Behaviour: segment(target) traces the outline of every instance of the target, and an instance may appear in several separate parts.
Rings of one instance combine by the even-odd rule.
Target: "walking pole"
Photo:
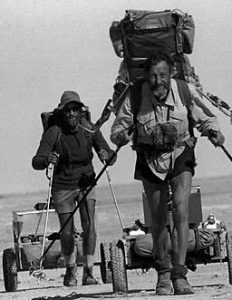
[[[232,163],[232,157],[225,147],[223,145],[219,147],[221,147],[221,148],[227,156]]]
[[[47,231],[48,217],[50,205],[51,197],[52,184],[53,180],[54,170],[54,164],[50,164],[48,168],[49,171],[50,169],[50,174],[49,185],[47,201],[47,207],[45,221],[43,237],[43,241],[41,255],[43,255],[45,246],[45,240]],[[41,268],[42,266],[42,259],[41,261]]]
[[[232,110],[228,104],[224,101],[220,99],[216,96],[213,95],[209,93],[206,94],[201,91],[202,90],[197,89],[197,92],[202,96],[207,99],[210,103],[216,107],[222,112],[226,115],[232,120]]]
[[[102,169],[96,177],[91,185],[84,193],[81,200],[80,200],[75,208],[69,216],[66,221],[60,229],[56,234],[55,238],[54,238],[46,249],[43,253],[43,254],[40,258],[35,260],[31,262],[31,265],[29,269],[29,274],[35,277],[40,278],[38,277],[43,277],[44,275],[39,268],[40,267],[40,263],[48,252],[55,241],[60,234],[69,222],[87,196],[96,184],[111,162],[114,159],[121,147],[117,147],[114,153],[109,159]]]
[[[47,202],[46,205],[45,204],[40,214],[39,220],[36,228],[34,236],[36,240],[37,235],[40,225],[40,224],[42,217],[43,214],[47,208]]]
[[[201,90],[197,89],[197,90],[199,93],[201,95],[211,102],[211,104],[212,104],[216,107],[226,115],[230,117],[231,122],[232,124],[232,110],[228,104],[224,101],[220,99],[216,96],[213,95],[209,93],[208,92],[206,96]],[[221,148],[232,163],[232,157],[226,148],[222,145]]]
[[[99,130],[102,125],[109,119],[111,112],[114,112],[115,114],[115,107],[121,104],[119,103],[123,101],[123,98],[133,84],[132,82],[128,82],[130,83],[125,83],[125,86],[123,90],[115,102],[112,105],[113,100],[111,99],[108,100],[102,112],[101,116],[92,127],[91,129],[90,129],[86,127],[81,124],[79,124],[80,127],[89,132],[94,134],[95,133]]]
[[[120,224],[122,228],[123,231],[124,227],[121,216],[118,205],[115,195],[114,191],[113,190],[111,183],[111,180],[110,175],[108,169],[106,169],[106,173],[110,189],[115,205],[116,209],[120,222]]]
[[[43,207],[41,212],[40,216],[35,232],[34,237],[35,235],[35,239],[36,238],[38,230],[39,230],[39,228],[43,213],[44,213],[47,208],[50,208],[51,196],[51,190],[53,178],[54,170],[54,165],[50,164],[49,165],[46,170],[46,175],[49,180],[49,188],[47,202]],[[58,153],[57,156],[58,157],[59,157]],[[52,176],[52,180],[51,178]]]
[[[51,194],[52,186],[54,171],[54,164],[50,163],[47,169],[47,177],[49,178],[49,186],[47,199],[46,208],[46,212],[44,225],[43,238],[41,253],[41,257],[44,257],[45,242],[46,238],[47,231],[48,217],[51,199]],[[37,275],[35,270],[33,275],[38,279],[38,281],[42,278],[46,278],[45,272],[44,274],[42,271],[42,267],[43,259],[41,259],[39,263],[39,268],[37,271]],[[42,212],[41,213],[41,217],[43,213],[45,209],[44,208]],[[48,174],[49,172],[50,174],[49,176]],[[40,219],[41,221],[41,218]]]

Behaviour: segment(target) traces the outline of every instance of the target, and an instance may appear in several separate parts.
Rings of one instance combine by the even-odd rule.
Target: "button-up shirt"
[[[202,102],[201,98],[193,85],[189,84],[188,85],[191,97],[191,102],[187,107],[183,104],[178,91],[177,82],[173,79],[171,79],[169,92],[163,102],[158,101],[150,89],[148,83],[145,82],[142,86],[140,107],[136,117],[136,139],[135,143],[153,146],[153,156],[146,157],[146,161],[153,173],[161,179],[165,179],[166,175],[172,168],[174,166],[175,160],[184,150],[185,146],[183,142],[188,141],[190,137],[189,126],[189,114],[190,114],[195,128],[200,132],[202,136],[209,136],[210,130],[220,130],[216,117],[208,110]],[[117,145],[125,144],[132,140],[132,135],[128,136],[128,130],[132,127],[134,122],[133,111],[131,103],[130,95],[129,93],[118,112],[111,129],[111,141]],[[177,141],[173,151],[163,153],[157,150],[153,144],[152,129],[158,123],[164,123],[167,122],[171,122],[177,128]]]

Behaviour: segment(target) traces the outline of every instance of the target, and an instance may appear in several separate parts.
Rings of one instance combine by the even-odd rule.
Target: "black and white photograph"
[[[1,158],[0,167],[0,299],[32,300],[95,299],[177,299],[183,300],[232,299],[232,62],[232,0],[226,0],[116,0],[1,0],[0,5],[0,88],[2,97],[0,115]]]

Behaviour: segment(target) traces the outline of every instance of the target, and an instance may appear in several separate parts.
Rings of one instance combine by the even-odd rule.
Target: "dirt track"
[[[77,288],[62,287],[64,269],[52,270],[46,271],[48,281],[41,281],[38,283],[34,278],[30,277],[28,272],[19,272],[19,284],[18,291],[13,293],[8,293],[4,292],[4,288],[3,281],[0,282],[0,299],[25,299],[42,300],[47,299],[51,300],[56,299],[119,299],[127,298],[132,299],[153,299],[155,295],[155,299],[193,299],[197,300],[214,299],[232,299],[232,287],[228,283],[228,277],[227,264],[225,263],[221,265],[219,264],[199,265],[196,272],[189,271],[189,279],[195,290],[195,295],[185,296],[170,296],[166,297],[160,296],[156,296],[154,290],[156,279],[156,272],[152,269],[145,273],[140,270],[131,270],[127,271],[129,288],[129,293],[126,295],[117,295],[112,292],[112,284],[102,284],[99,267],[95,265],[95,273],[100,283],[96,286],[81,286],[81,278],[82,268],[79,269],[78,284]]]

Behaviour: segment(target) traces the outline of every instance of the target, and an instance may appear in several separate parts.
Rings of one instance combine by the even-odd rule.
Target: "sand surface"
[[[129,291],[127,295],[119,295],[113,293],[112,284],[103,284],[101,278],[100,269],[97,263],[94,268],[95,274],[100,283],[95,286],[81,286],[82,266],[78,267],[78,286],[75,288],[64,287],[63,282],[64,268],[59,269],[45,270],[47,280],[36,281],[36,279],[30,276],[28,271],[18,272],[18,277],[19,283],[17,292],[5,293],[2,268],[2,256],[0,262],[0,299],[92,299],[120,299],[124,298],[135,299],[216,299],[232,299],[232,287],[228,281],[228,268],[227,263],[212,263],[205,265],[199,264],[195,272],[189,271],[188,278],[195,290],[195,294],[190,296],[175,296],[161,297],[155,295],[156,272],[151,268],[145,273],[140,269],[127,270],[128,283]],[[200,184],[201,188],[202,209],[204,219],[212,210],[222,220],[228,223],[230,228],[230,223],[232,220],[232,187],[230,178],[219,178],[207,179],[195,181],[196,184]],[[1,195],[1,226],[0,230],[1,236],[1,256],[4,249],[14,246],[12,231],[12,211],[17,210],[32,209],[35,203],[44,201],[46,198],[46,192],[24,195]],[[99,235],[98,242],[98,248],[101,241],[120,238],[122,232],[113,201],[107,186],[106,188],[100,188],[98,194],[98,231]],[[137,185],[133,186],[118,186],[114,187],[119,205],[121,216],[125,226],[131,226],[136,219],[143,219],[141,196],[141,187]]]

